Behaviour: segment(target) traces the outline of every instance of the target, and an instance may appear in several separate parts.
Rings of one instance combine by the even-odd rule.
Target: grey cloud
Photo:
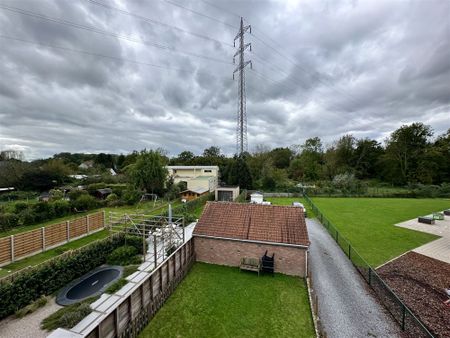
[[[27,158],[45,157],[60,151],[125,152],[146,147],[163,147],[173,155],[187,149],[199,153],[208,145],[218,145],[229,155],[234,151],[237,98],[237,81],[232,80],[233,66],[191,56],[195,54],[230,62],[236,49],[230,48],[237,31],[207,18],[199,16],[163,1],[114,1],[107,4],[224,42],[223,44],[150,23],[93,4],[87,1],[13,0],[1,3],[158,44],[161,48],[114,38],[13,13],[0,9],[0,34],[52,45],[143,62],[164,67],[160,68],[60,50],[0,38],[0,148],[13,144],[25,148]],[[246,71],[249,144],[251,150],[260,143],[275,147],[302,143],[307,137],[320,136],[326,144],[349,131],[359,137],[371,137],[382,141],[390,132],[404,123],[419,121],[430,124],[438,134],[444,132],[450,125],[450,3],[438,0],[405,2],[379,1],[221,1],[212,2],[224,11],[196,0],[178,3],[237,27],[240,19],[230,12],[241,14],[252,27],[253,35],[246,36],[254,50],[245,57],[252,60],[255,72]],[[167,50],[164,45],[188,53],[182,54]],[[282,57],[275,50],[289,57]]]

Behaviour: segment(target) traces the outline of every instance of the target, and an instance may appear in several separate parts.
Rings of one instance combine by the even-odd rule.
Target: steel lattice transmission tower
[[[252,69],[252,61],[244,61],[244,52],[248,47],[251,52],[251,43],[244,44],[244,36],[247,31],[251,32],[251,25],[244,26],[242,17],[241,16],[240,29],[234,40],[234,45],[236,48],[236,40],[239,40],[239,47],[233,58],[233,63],[235,63],[237,55],[239,59],[239,63],[233,73],[233,81],[235,78],[235,73],[239,73],[238,84],[238,102],[237,119],[236,142],[236,153],[239,155],[244,152],[248,151],[247,128],[246,100],[245,81],[245,68],[249,63]]]

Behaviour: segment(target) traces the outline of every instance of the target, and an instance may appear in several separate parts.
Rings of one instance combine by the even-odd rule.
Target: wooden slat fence
[[[155,270],[148,274],[133,291],[112,309],[107,311],[108,314],[103,319],[96,321],[95,327],[92,328],[88,334],[82,334],[82,336],[92,338],[121,337],[136,337],[142,331],[173,292],[189,271],[195,261],[194,241],[191,239],[179,248],[170,256]]]
[[[105,227],[105,213],[103,211],[88,215],[68,221],[54,224],[44,227],[2,238],[0,238],[0,266],[4,266],[13,262],[64,244],[71,241],[85,236],[98,231]]]

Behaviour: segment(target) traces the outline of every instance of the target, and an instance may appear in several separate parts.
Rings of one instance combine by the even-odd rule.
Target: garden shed
[[[304,213],[301,208],[290,206],[280,206],[253,204],[214,202],[208,202],[193,232],[196,257],[198,261],[222,265],[235,266],[240,266],[242,258],[261,259],[267,251],[268,256],[274,254],[274,266],[275,272],[279,272],[284,274],[305,277],[307,273],[308,250],[310,242],[308,236]]]

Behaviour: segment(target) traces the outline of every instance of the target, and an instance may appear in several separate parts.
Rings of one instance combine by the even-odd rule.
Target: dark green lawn
[[[405,252],[438,238],[436,236],[393,226],[398,223],[437,211],[450,208],[450,199],[408,199],[386,198],[313,198],[313,201],[329,220],[337,227],[340,234],[346,237],[369,264],[375,267]],[[269,199],[275,204],[288,204],[294,199]]]
[[[274,277],[268,276],[259,276],[255,273],[239,272],[238,268],[226,267],[201,263],[196,263],[188,275],[142,333],[139,337],[191,337],[195,338],[208,337],[315,337],[314,332],[307,292],[306,283],[301,279],[278,274]]]

